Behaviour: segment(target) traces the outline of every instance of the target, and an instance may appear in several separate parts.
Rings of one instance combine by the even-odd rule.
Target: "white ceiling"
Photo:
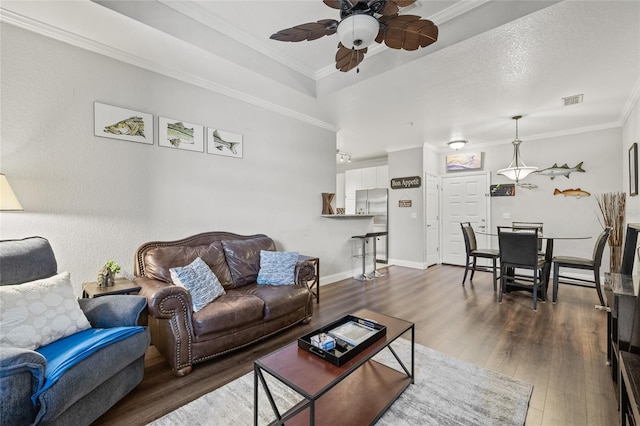
[[[270,40],[268,36],[281,29],[322,19],[339,19],[339,13],[317,0],[295,1],[214,1],[122,0],[18,2],[3,0],[0,7],[1,20],[231,96],[338,132],[337,147],[359,160],[384,156],[390,151],[427,144],[440,151],[448,150],[446,142],[453,139],[467,139],[469,149],[513,140],[515,129],[511,116],[521,114],[520,136],[526,143],[539,137],[621,126],[640,92],[640,1],[514,1],[494,0],[436,1],[420,0],[418,4],[404,9],[400,14],[415,14],[434,21],[440,28],[439,40],[429,47],[412,52],[394,50],[378,45],[370,48],[358,72],[340,73],[334,69],[337,34],[309,42],[289,43]],[[561,98],[584,93],[584,103],[564,108]]]

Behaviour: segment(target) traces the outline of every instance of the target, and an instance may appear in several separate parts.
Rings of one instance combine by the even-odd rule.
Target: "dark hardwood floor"
[[[561,285],[558,304],[539,303],[537,312],[533,312],[531,294],[515,293],[505,295],[502,304],[498,304],[489,273],[476,273],[474,283],[461,287],[462,267],[440,265],[421,270],[392,266],[386,269],[387,275],[374,281],[362,282],[350,279],[322,286],[320,305],[314,304],[314,315],[310,325],[294,327],[267,340],[213,361],[195,365],[191,375],[181,378],[173,377],[168,365],[152,346],[147,352],[144,380],[138,387],[98,420],[95,424],[114,425],[143,425],[210,391],[252,370],[254,360],[343,315],[364,308],[416,322],[416,342],[485,368],[531,383],[534,387],[526,425],[614,425],[619,422],[614,389],[606,363],[606,313],[593,309],[598,300],[595,289]]]

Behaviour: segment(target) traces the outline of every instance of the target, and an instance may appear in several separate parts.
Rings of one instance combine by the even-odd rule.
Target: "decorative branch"
[[[597,201],[604,220],[605,226],[613,228],[612,229],[608,239],[611,254],[610,259],[610,272],[615,273],[619,272],[621,264],[621,251],[622,247],[625,217],[626,199],[626,193],[622,192],[613,192],[594,195]]]

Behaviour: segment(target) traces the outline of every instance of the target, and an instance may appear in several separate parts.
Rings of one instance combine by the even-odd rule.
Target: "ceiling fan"
[[[375,39],[378,44],[383,42],[391,49],[416,50],[421,47],[425,47],[437,41],[438,35],[438,28],[433,22],[414,15],[399,15],[400,8],[406,7],[416,2],[416,0],[322,0],[326,5],[334,9],[340,10],[341,20],[325,19],[315,22],[307,23],[281,30],[270,36],[272,40],[294,42],[315,40],[326,35],[332,35],[337,32],[340,40],[336,57],[336,68],[342,72],[346,72],[358,66],[363,59],[367,49]]]

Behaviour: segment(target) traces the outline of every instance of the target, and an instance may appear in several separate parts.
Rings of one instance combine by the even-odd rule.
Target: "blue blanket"
[[[101,329],[99,328],[91,328],[59,340],[39,348],[35,350],[45,357],[47,364],[44,383],[31,398],[35,406],[38,396],[52,386],[63,374],[67,370],[100,349],[110,344],[125,339],[130,336],[143,331],[145,327],[137,326],[128,326],[126,327],[117,327]]]

